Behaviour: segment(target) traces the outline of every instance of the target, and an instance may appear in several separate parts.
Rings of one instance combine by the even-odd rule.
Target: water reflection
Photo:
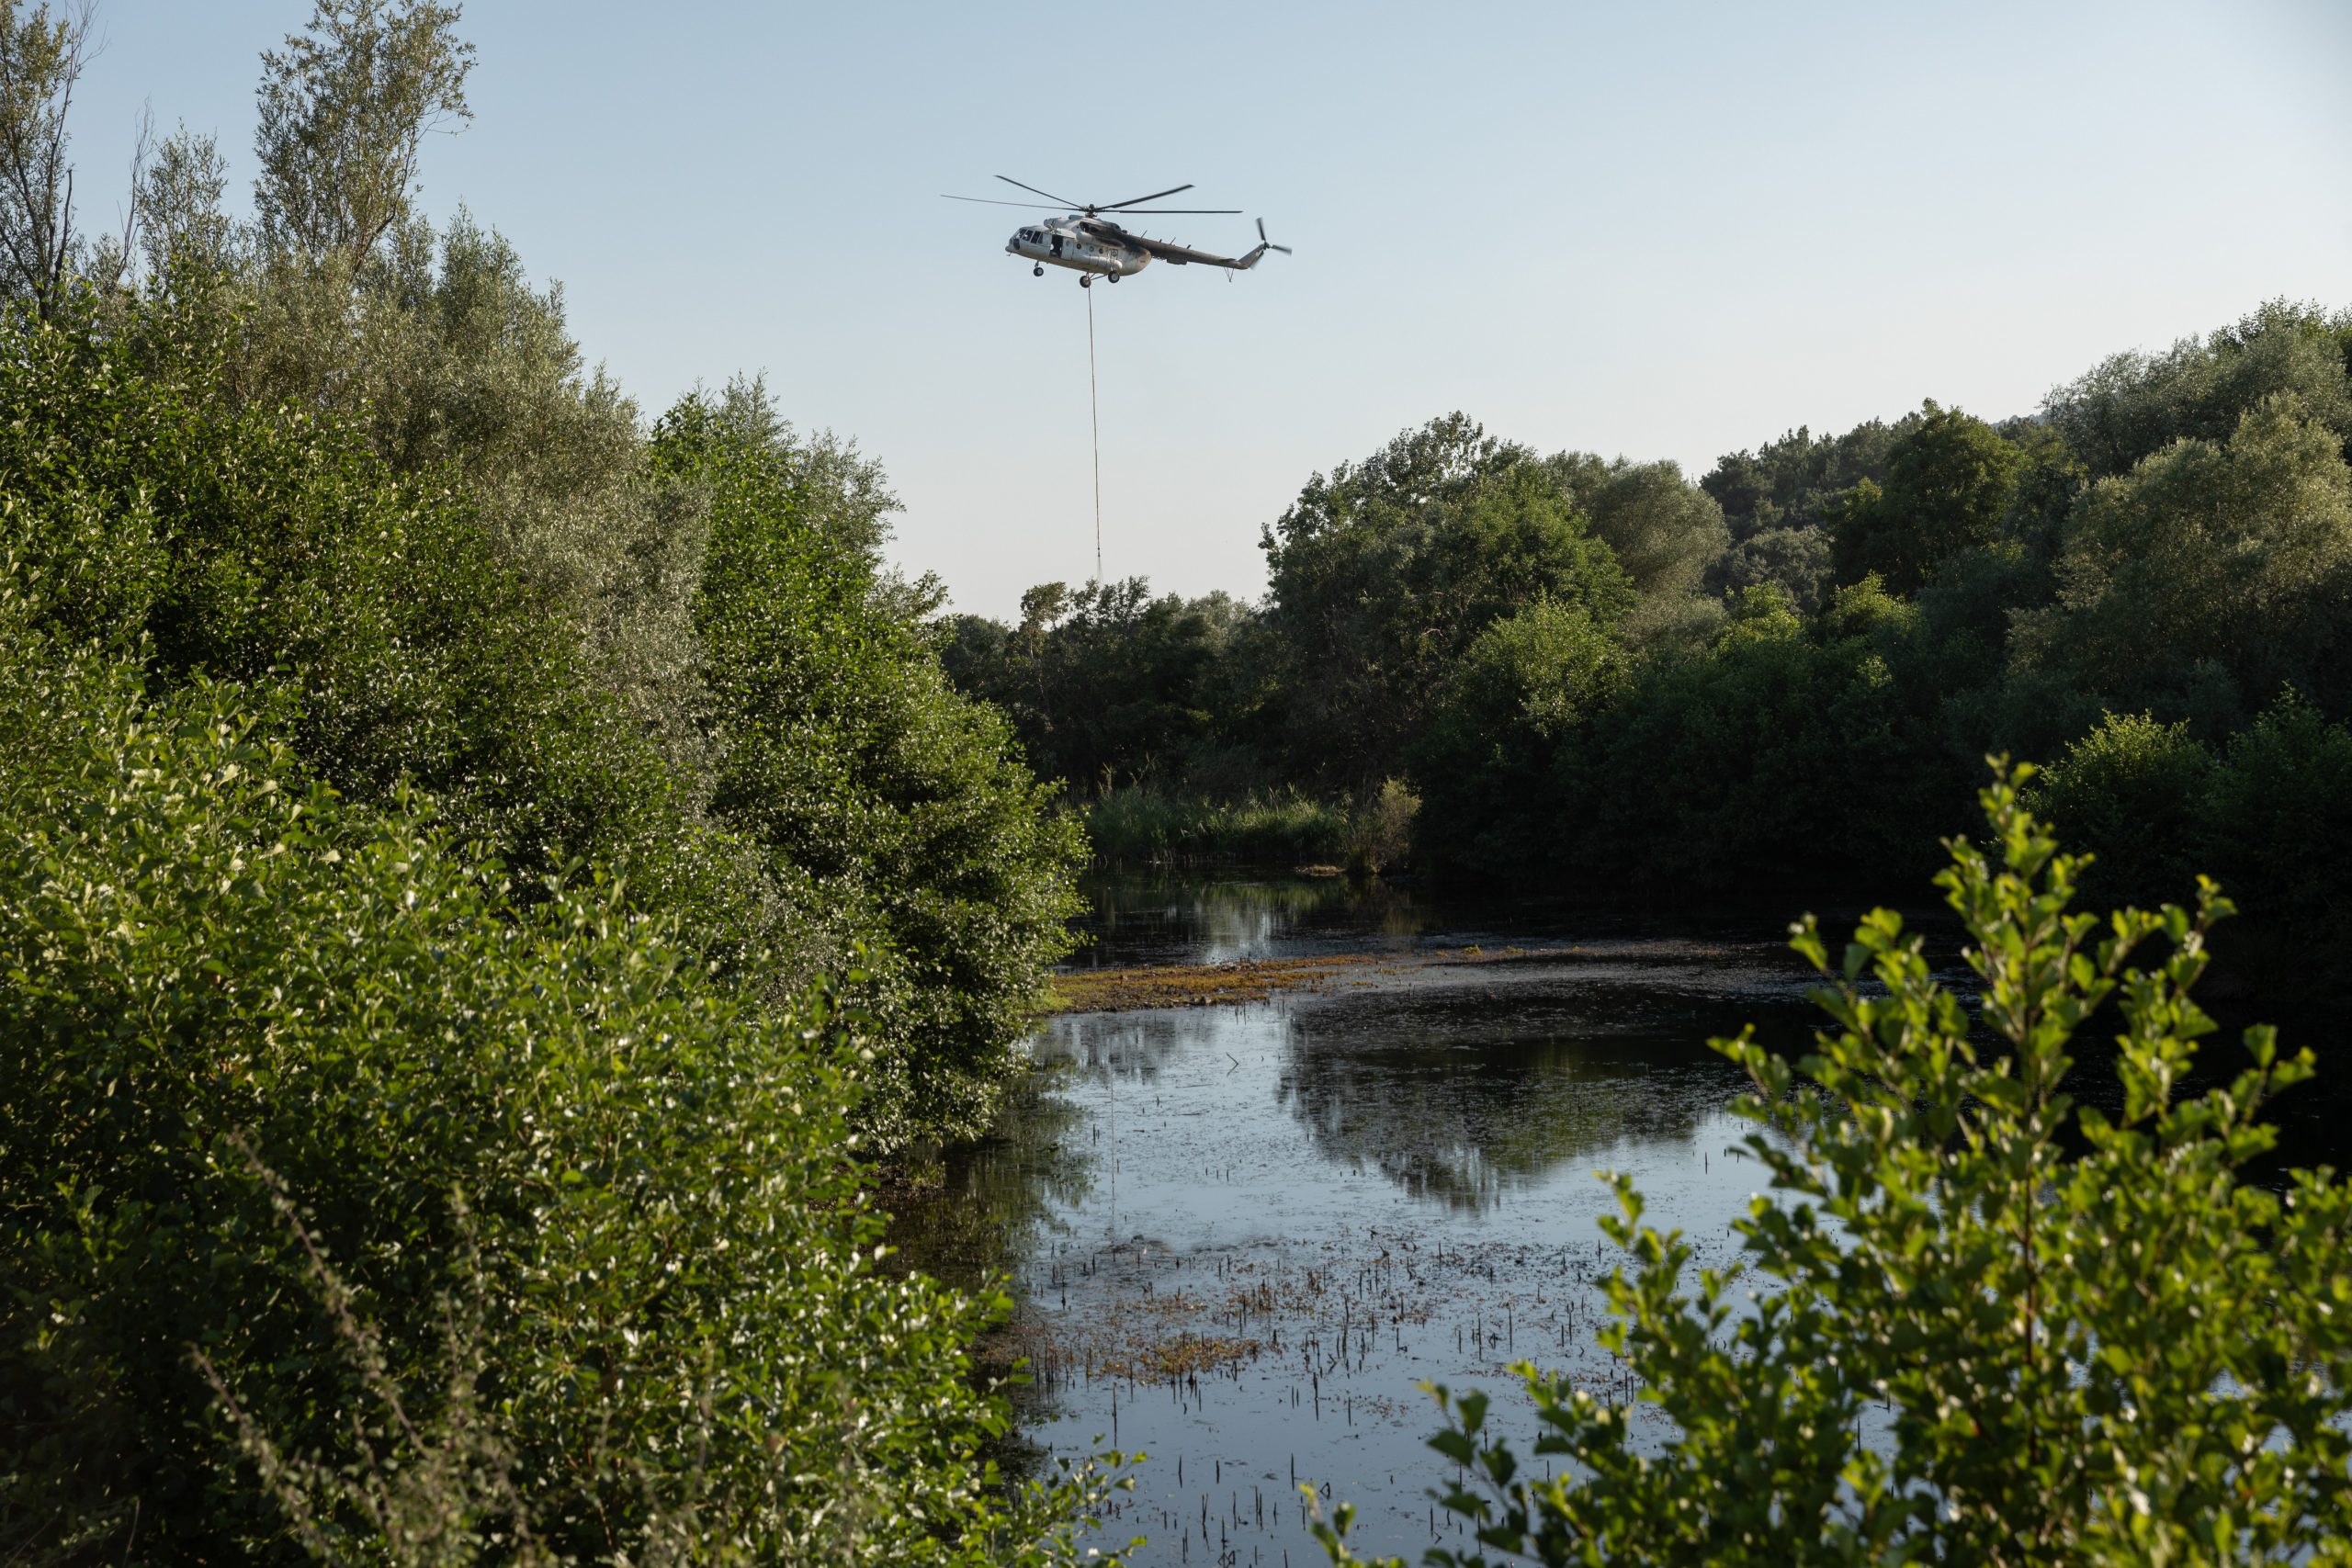
[[[1786,908],[1666,926],[1588,908],[1435,907],[1411,891],[1323,882],[1128,878],[1100,885],[1096,962],[1187,962],[1409,946],[1417,960],[1348,973],[1329,993],[1247,1005],[1054,1019],[1034,1045],[1047,1083],[989,1142],[946,1161],[917,1224],[929,1256],[1009,1268],[1022,1305],[1009,1336],[1041,1374],[1020,1408],[1023,1433],[1048,1450],[1091,1450],[1097,1433],[1153,1455],[1095,1543],[1151,1536],[1138,1563],[1318,1562],[1291,1479],[1330,1478],[1359,1505],[1363,1545],[1415,1558],[1430,1546],[1469,1551],[1428,1506],[1430,1408],[1420,1381],[1509,1391],[1509,1364],[1524,1357],[1618,1399],[1622,1369],[1595,1336],[1607,1318],[1602,1280],[1620,1255],[1600,1244],[1595,1219],[1614,1205],[1593,1170],[1623,1171],[1645,1194],[1653,1224],[1683,1229],[1700,1267],[1723,1267],[1759,1171],[1728,1149],[1751,1128],[1725,1113],[1743,1080],[1703,1043],[1754,1021],[1769,1044],[1800,1048],[1818,1016],[1802,996],[1810,979],[1776,939]],[[1532,1416],[1505,1394],[1488,1417],[1526,1447]],[[2306,1091],[2311,1137],[2334,1145],[2341,1119]],[[2103,1093],[2096,1050],[2086,1043],[2081,1093]],[[1488,961],[1507,942],[1555,947]],[[2233,1066],[2235,1047],[2214,1043],[2205,1061]]]
[[[1102,874],[1083,884],[1092,909],[1072,924],[1089,942],[1071,961],[1078,966],[1121,966],[1160,964],[1216,964],[1334,950],[1395,950],[1408,947],[1432,925],[1431,912],[1407,887],[1376,880],[1352,883],[1345,878],[1235,878],[1203,880],[1164,875]]]
[[[944,1252],[977,1257],[995,1226],[1022,1304],[1012,1332],[1039,1375],[1021,1410],[1023,1431],[1048,1450],[1087,1449],[1098,1434],[1154,1455],[1100,1540],[1152,1535],[1139,1562],[1319,1561],[1290,1486],[1292,1474],[1339,1480],[1360,1505],[1366,1545],[1414,1554],[1438,1542],[1425,1496],[1430,1411],[1421,1379],[1507,1389],[1509,1362],[1530,1355],[1599,1389],[1619,1374],[1595,1334],[1606,1317],[1600,1282],[1614,1260],[1594,1222],[1612,1202],[1592,1171],[1612,1168],[1634,1179],[1660,1223],[1684,1227],[1705,1266],[1725,1263],[1756,1171],[1724,1154],[1746,1129],[1724,1113],[1741,1080],[1703,1042],[1756,1017],[1781,1033],[1802,1029],[1801,976],[1776,942],[1628,932],[1595,942],[1596,920],[1549,928],[1527,909],[1440,909],[1404,889],[1351,888],[1341,883],[1122,880],[1101,888],[1102,962],[1196,962],[1371,947],[1413,950],[1415,961],[1344,972],[1329,991],[1245,1005],[1053,1019],[1033,1046],[1049,1085],[981,1148],[949,1163],[929,1221]],[[1583,942],[1553,952],[1507,952],[1521,934]]]
[[[1199,1038],[1204,1020],[1196,1010],[1165,1010],[1118,1014],[1081,1014],[1057,1020],[1037,1041],[1033,1055],[1041,1066],[1067,1081],[1081,1081],[1115,1093],[1118,1079],[1148,1087],[1170,1057]]]
[[[1350,1035],[1341,1020],[1298,1027],[1283,1062],[1281,1100],[1324,1158],[1381,1172],[1411,1196],[1459,1212],[1489,1208],[1509,1191],[1539,1186],[1564,1164],[1588,1165],[1625,1140],[1689,1143],[1701,1121],[1737,1089],[1736,1074],[1716,1055],[1679,1041],[1617,1041],[1522,1032],[1506,1017],[1447,1033],[1366,1040]]]
[[[1096,1157],[1081,1133],[1086,1120],[1082,1109],[1063,1092],[1057,1074],[1041,1069],[1017,1089],[991,1132],[975,1142],[903,1160],[884,1197],[891,1216],[893,1267],[927,1273],[962,1289],[975,1290],[1018,1269],[1022,1261],[1066,1228],[1066,1216],[1082,1208],[1094,1188]]]

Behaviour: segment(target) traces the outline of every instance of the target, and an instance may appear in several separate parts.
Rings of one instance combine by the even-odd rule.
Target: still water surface
[[[1331,989],[1249,1005],[1060,1017],[1034,1043],[1047,1088],[989,1144],[954,1164],[944,1207],[1011,1220],[1017,1345],[1039,1372],[1023,1400],[1029,1438],[1063,1455],[1110,1444],[1149,1454],[1102,1544],[1148,1535],[1139,1563],[1317,1563],[1294,1482],[1325,1483],[1358,1506],[1361,1546],[1418,1554],[1450,1527],[1427,1498],[1440,1463],[1423,1444],[1437,1424],[1423,1379],[1494,1392],[1498,1423],[1531,1437],[1532,1416],[1506,1368],[1522,1358],[1567,1371],[1596,1390],[1623,1385],[1593,1336],[1605,1317],[1598,1282],[1619,1261],[1595,1221],[1614,1201],[1594,1173],[1625,1171],[1649,1199],[1651,1221],[1690,1233],[1702,1265],[1728,1260],[1730,1226],[1760,1180],[1732,1147],[1748,1128],[1726,1112],[1745,1081],[1704,1043],[1747,1022],[1793,1042],[1810,1026],[1809,977],[1761,919],[1729,931],[1669,930],[1538,906],[1435,907],[1405,891],[1329,882],[1127,880],[1100,884],[1080,963],[1124,966],[1376,950],[1423,962],[1346,974]]]
[[[1528,1440],[1532,1415],[1507,1367],[1528,1359],[1623,1398],[1618,1366],[1594,1341],[1606,1314],[1599,1282],[1620,1259],[1595,1224],[1614,1201],[1594,1173],[1624,1171],[1647,1198],[1649,1222],[1688,1233],[1702,1268],[1732,1258],[1730,1227],[1762,1179],[1733,1147],[1749,1128],[1726,1111],[1745,1081],[1704,1043],[1752,1021],[1769,1043],[1800,1046],[1818,1016],[1804,997],[1812,978],[1781,940],[1788,909],[1744,909],[1679,925],[1555,905],[1439,906],[1405,890],[1328,881],[1125,879],[1098,883],[1079,965],[1165,964],[1373,951],[1398,961],[1343,971],[1329,989],[1248,1005],[1059,1017],[1035,1040],[1042,1089],[990,1140],[953,1158],[942,1189],[902,1212],[910,1261],[950,1273],[991,1266],[1010,1272],[1020,1304],[1010,1338],[1038,1373],[1018,1402],[1034,1445],[1067,1456],[1110,1445],[1149,1454],[1100,1545],[1148,1536],[1138,1563],[1318,1563],[1295,1483],[1318,1483],[1359,1508],[1359,1550],[1403,1552],[1464,1543],[1427,1495],[1442,1465],[1424,1444],[1438,1423],[1423,1379],[1495,1393],[1491,1424]],[[2282,1161],[2342,1164],[2343,1097],[2304,1095],[2281,1120]],[[2071,1086],[2087,1101],[2112,1098],[2089,1068]]]

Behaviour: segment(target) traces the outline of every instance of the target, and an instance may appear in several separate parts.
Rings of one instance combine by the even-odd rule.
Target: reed
[[[1098,865],[1159,864],[1216,862],[1287,866],[1345,862],[1351,843],[1351,815],[1343,805],[1287,791],[1223,801],[1169,792],[1149,784],[1117,789],[1087,804],[1082,811]]]

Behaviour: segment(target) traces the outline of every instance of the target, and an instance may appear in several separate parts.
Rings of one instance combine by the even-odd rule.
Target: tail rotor
[[[1267,239],[1265,227],[1262,218],[1255,221],[1261,240],[1261,249],[1271,250],[1286,255],[1295,254],[1291,247],[1272,243]]]

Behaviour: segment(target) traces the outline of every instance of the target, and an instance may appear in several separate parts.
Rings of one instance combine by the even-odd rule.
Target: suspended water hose
[[[1090,380],[1090,409],[1092,443],[1095,563],[1094,581],[1099,583],[1102,579],[1099,427],[1099,400],[1096,389],[1095,354],[1095,339],[1091,288],[1082,289],[1087,305]]]

